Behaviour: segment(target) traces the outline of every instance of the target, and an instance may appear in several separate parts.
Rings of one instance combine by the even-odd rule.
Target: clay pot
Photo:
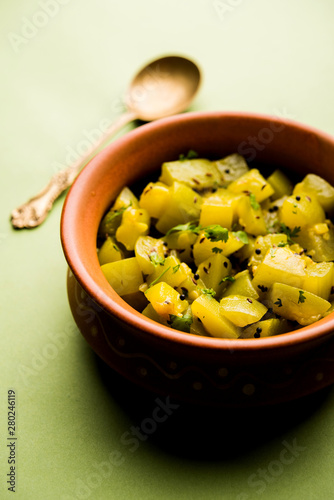
[[[159,394],[194,403],[238,407],[268,404],[291,400],[314,392],[334,382],[334,314],[330,315],[314,324],[286,334],[268,338],[237,340],[208,338],[179,332],[156,323],[142,315],[122,300],[112,289],[101,272],[96,253],[96,242],[98,227],[102,217],[124,185],[133,186],[146,176],[159,172],[162,162],[177,159],[180,154],[194,148],[201,157],[216,159],[238,151],[253,165],[269,165],[282,168],[292,175],[304,176],[308,172],[316,173],[334,184],[334,139],[326,134],[294,122],[273,117],[242,113],[207,112],[184,114],[143,125],[112,143],[89,163],[77,178],[66,198],[61,223],[61,238],[65,256],[69,265],[68,282],[68,297],[73,316],[82,334],[93,349],[109,366],[134,383]]]

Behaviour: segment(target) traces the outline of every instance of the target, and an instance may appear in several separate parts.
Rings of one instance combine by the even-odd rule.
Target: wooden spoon
[[[199,87],[201,78],[200,71],[196,64],[188,59],[178,56],[167,56],[151,62],[138,72],[132,81],[125,96],[126,111],[120,115],[95,145],[93,150],[69,167],[56,173],[51,179],[45,188],[27,202],[12,211],[11,216],[11,222],[14,228],[32,228],[38,226],[44,221],[52,207],[54,202],[72,183],[82,168],[115,133],[128,123],[138,119],[145,121],[151,121],[178,113],[188,108]]]

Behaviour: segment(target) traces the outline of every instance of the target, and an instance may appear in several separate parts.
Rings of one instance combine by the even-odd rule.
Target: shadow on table
[[[235,458],[253,450],[300,425],[318,411],[328,398],[332,387],[321,390],[312,395],[290,402],[278,405],[271,405],[258,408],[236,409],[216,408],[197,406],[174,400],[168,400],[163,396],[156,395],[137,386],[126,380],[106,365],[98,358],[96,358],[98,369],[102,380],[112,397],[129,416],[137,430],[143,439],[176,456],[196,460],[221,460]],[[170,414],[160,423],[151,418],[156,414],[161,418],[168,413]],[[158,400],[163,403],[160,410]]]

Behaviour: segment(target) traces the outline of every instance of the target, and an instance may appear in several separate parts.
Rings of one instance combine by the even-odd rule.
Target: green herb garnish
[[[219,283],[220,284],[226,281],[234,282],[236,279],[232,276],[227,276],[223,278]]]
[[[288,241],[289,243],[293,243],[293,238],[299,237],[298,236],[299,231],[300,233],[301,228],[299,227],[294,227],[294,229],[292,230],[284,223],[280,223],[280,231],[285,234],[287,235]]]
[[[165,261],[165,258],[161,257],[157,252],[152,252],[149,256],[149,257],[151,261],[154,265],[154,266],[163,265]]]
[[[173,232],[182,231],[189,231],[194,233],[198,235],[202,228],[193,222],[189,222],[185,224],[180,224],[176,226],[173,227],[167,231],[166,236],[167,236]]]
[[[166,274],[171,267],[170,265],[169,267],[164,270],[155,280],[151,283],[146,291],[157,283],[162,277],[163,276]]]
[[[192,324],[193,320],[192,316],[188,314],[185,314],[185,315],[181,317],[174,315],[170,315],[170,324],[171,328],[182,331],[188,333],[190,332],[190,325]]]
[[[228,239],[228,229],[221,227],[223,226],[217,225],[211,225],[213,226],[208,226],[204,228],[205,236],[211,241],[216,242],[221,241],[226,242]]]
[[[254,194],[252,193],[250,193],[250,203],[252,207],[254,210],[258,210],[260,208],[260,204],[258,203]]]
[[[298,303],[302,303],[305,302],[306,299],[304,291],[300,290],[299,293],[299,298]]]
[[[237,232],[232,232],[233,235],[244,244],[248,244],[249,242],[247,233],[244,231],[235,231]]]
[[[131,201],[128,205],[124,206],[119,209],[108,213],[106,217],[106,222],[110,222],[117,217],[123,214],[123,212],[132,206],[132,202]]]
[[[222,241],[226,242],[228,239],[228,233],[229,233],[228,229],[223,227],[219,225],[213,225],[205,227],[198,225],[193,222],[191,222],[184,224],[180,224],[170,229],[166,234],[166,237],[173,232],[180,231],[189,231],[197,235],[203,230],[206,238],[207,238],[211,241],[215,242]],[[241,230],[240,233],[244,233]]]
[[[188,159],[193,159],[198,157],[198,153],[195,151],[191,149],[185,154],[180,154],[179,157],[179,161],[184,161]]]
[[[217,294],[216,293],[212,288],[203,288],[202,290],[203,294],[208,295],[213,297]]]

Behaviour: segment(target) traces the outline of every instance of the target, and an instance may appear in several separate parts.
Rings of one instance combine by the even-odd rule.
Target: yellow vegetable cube
[[[320,263],[313,263],[309,264],[306,268],[306,274],[302,284],[302,288],[306,290],[327,300],[328,300],[331,293],[332,286],[334,282],[334,266],[333,262],[322,262]]]
[[[231,295],[221,299],[220,303],[222,314],[238,327],[244,327],[260,320],[264,316],[268,309],[260,302],[252,298],[239,295]]]
[[[267,252],[273,247],[283,247],[287,245],[287,235],[282,233],[278,233],[276,234],[269,234],[262,236],[258,236],[255,241],[252,255],[250,256],[249,263],[250,266],[256,266],[262,262]]]
[[[106,264],[101,266],[101,270],[111,286],[120,296],[122,296],[134,293],[138,291],[139,287],[143,282],[143,278],[142,273],[136,258],[134,257],[124,259]]]
[[[166,209],[157,222],[156,225],[157,230],[165,234],[172,228],[175,226],[199,219],[202,200],[201,196],[194,191],[188,186],[178,182],[174,182],[170,189],[170,193],[171,195]]]
[[[239,262],[243,263],[252,256],[256,239],[256,237],[251,235],[247,234],[248,242],[236,252],[235,251],[235,256],[238,260]]]
[[[186,300],[181,300],[180,295],[173,287],[168,284],[164,282],[160,282],[148,288],[145,294],[147,299],[152,305],[154,309],[163,319],[168,320],[170,315],[174,315],[179,316],[186,310],[189,304]]]
[[[192,303],[191,308],[193,316],[199,319],[204,327],[208,334],[214,337],[237,339],[240,336],[241,330],[225,317],[221,313],[221,308],[219,303],[210,295],[204,294],[200,296]]]
[[[294,187],[293,194],[297,195],[301,193],[307,193],[311,195],[315,194],[318,201],[324,210],[326,212],[332,215],[334,211],[334,187],[321,177],[317,175],[313,174],[307,174],[303,180]]]
[[[241,240],[237,233],[229,231],[227,241],[211,241],[206,235],[206,231],[204,230],[199,234],[195,243],[193,247],[193,255],[196,266],[198,266],[205,260],[213,255],[217,251],[221,255],[228,256],[232,254],[237,251],[245,245],[244,241]]]
[[[275,313],[289,320],[297,321],[301,325],[306,326],[320,319],[331,306],[330,302],[309,292],[296,287],[280,283],[274,283],[270,290],[268,297],[270,305]]]
[[[231,230],[233,224],[234,212],[232,205],[227,203],[222,200],[215,198],[210,197],[205,199],[201,207],[200,220],[199,222],[201,226],[206,226],[214,224],[218,224]]]
[[[184,183],[192,188],[200,191],[204,189],[212,187],[220,182],[220,175],[215,163],[205,159],[199,159],[187,159],[179,161],[166,162],[162,164],[162,172],[159,180],[168,185],[172,185],[175,181]]]
[[[207,202],[211,202],[219,204],[223,204],[224,206],[228,206],[232,207],[233,211],[233,219],[236,223],[237,217],[237,207],[239,203],[240,198],[244,196],[244,194],[234,193],[228,190],[227,188],[220,187],[215,189],[210,192],[203,193],[203,201]]]
[[[152,319],[152,320],[164,325],[167,326],[167,322],[166,321],[163,317],[158,314],[150,302],[144,309],[142,312],[142,314],[148,318]]]
[[[100,225],[99,230],[99,234],[103,237],[106,235],[114,235],[118,226],[121,224],[123,211],[127,208],[135,208],[139,207],[137,198],[128,187],[124,187],[119,194],[116,199],[112,207],[103,218]]]
[[[274,190],[274,192],[271,196],[272,200],[276,200],[280,198],[285,195],[289,196],[292,192],[293,188],[292,182],[281,170],[277,169],[266,179],[270,184]]]
[[[192,247],[195,242],[197,238],[197,234],[193,232],[185,230],[172,232],[162,238],[167,244],[169,249],[175,249],[183,262],[189,263],[193,262]]]
[[[237,153],[234,153],[216,161],[215,163],[220,173],[222,185],[223,184],[227,186],[242,175],[246,173],[249,169],[244,157]]]
[[[150,182],[145,188],[142,193],[139,200],[139,206],[146,209],[151,218],[159,218],[163,213],[167,206],[170,196],[169,187],[163,183],[159,182],[154,183]]]
[[[284,283],[292,286],[301,287],[303,286],[305,275],[306,277],[306,262],[301,256],[297,255],[288,247],[279,247],[268,250],[262,262],[257,267],[254,273],[254,277],[252,281],[253,286],[259,293],[267,291],[270,286],[275,282]]]
[[[108,236],[102,245],[98,252],[98,258],[100,265],[106,264],[106,263],[120,260],[124,257],[124,253],[119,247],[114,237]]]
[[[130,208],[125,210],[122,217],[122,221],[120,225],[116,231],[116,238],[119,242],[123,244],[127,250],[133,250],[135,246],[136,241],[139,236],[148,234],[150,226],[150,218],[148,213],[145,209],[141,208],[136,208],[132,209]]]
[[[180,294],[185,296],[189,303],[193,302],[197,298],[201,295],[206,287],[203,281],[199,277],[196,281],[193,276],[194,275],[190,275],[183,281],[182,281],[176,289]]]
[[[283,318],[271,318],[269,319],[260,321],[252,324],[245,328],[242,333],[240,337],[244,339],[253,338],[260,338],[273,336],[285,333],[292,330],[291,325],[288,321]]]
[[[209,258],[205,260],[198,266],[197,273],[205,285],[206,288],[212,288],[218,296],[222,292],[225,286],[222,281],[226,276],[230,275],[232,268],[232,264],[228,258],[221,254],[213,254]]]
[[[262,206],[262,213],[268,232],[272,229],[278,231],[280,230],[281,225],[279,217],[279,210],[288,196],[284,195],[284,196],[276,200],[272,201],[266,201]]]
[[[134,251],[140,267],[144,275],[149,274],[154,272],[159,263],[164,261],[164,251],[165,253],[163,242],[162,240],[154,238],[150,236],[139,236],[135,243]]]
[[[249,270],[247,269],[238,273],[233,277],[234,281],[230,282],[230,284],[227,280],[228,285],[226,290],[224,291],[223,296],[224,297],[231,295],[240,295],[252,298],[257,299],[259,298],[259,294],[255,289],[252,283],[252,278]]]
[[[299,227],[320,223],[325,221],[325,212],[318,201],[316,196],[303,193],[301,193],[295,196],[291,196],[285,199],[279,211],[279,217],[280,221],[290,228]]]
[[[124,207],[130,206],[133,208],[138,208],[139,204],[138,203],[138,199],[134,194],[128,187],[124,187],[119,194],[116,199],[112,208],[112,210],[119,210],[123,208]]]
[[[306,253],[312,257],[316,262],[327,261],[334,261],[334,231],[333,224],[326,220],[326,225],[329,231],[320,231],[316,229],[319,224],[303,227],[298,234],[296,241],[298,241],[299,245],[306,249]]]
[[[195,335],[204,336],[208,336],[208,332],[205,329],[202,322],[201,321],[198,317],[194,316],[193,319],[193,320],[190,326],[190,333]]]
[[[252,193],[255,197],[257,202],[260,203],[274,194],[274,190],[272,186],[271,186],[257,169],[252,169],[247,172],[231,183],[228,187],[229,190],[235,193]]]
[[[182,262],[176,257],[174,255],[170,255],[160,264],[156,266],[153,272],[147,278],[147,282],[149,285],[156,282],[164,282],[168,283],[171,287],[178,287],[186,278],[192,274],[192,272],[188,265]]]
[[[250,234],[255,236],[260,235],[264,235],[267,233],[267,229],[260,205],[257,207],[252,206],[252,202],[250,196],[245,195],[245,196],[241,198],[238,207],[239,224]]]

